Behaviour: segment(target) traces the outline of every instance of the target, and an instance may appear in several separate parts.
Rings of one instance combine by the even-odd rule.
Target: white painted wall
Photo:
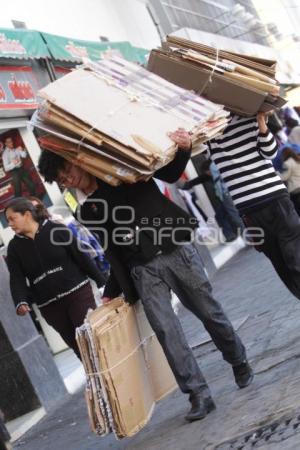
[[[98,41],[100,35],[106,36],[112,41],[126,40],[137,46],[151,48],[159,45],[159,38],[155,27],[144,3],[138,0],[28,0],[10,0],[1,11],[0,20],[0,27],[12,28],[12,19],[26,22],[27,28],[75,38]]]

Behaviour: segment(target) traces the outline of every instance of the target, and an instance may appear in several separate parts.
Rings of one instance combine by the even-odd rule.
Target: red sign
[[[71,68],[68,68],[59,66],[55,66],[55,72],[56,76],[58,79],[71,72]]]
[[[38,106],[36,97],[36,93],[40,87],[37,80],[34,75],[31,67],[26,66],[22,67],[14,66],[7,66],[3,67],[0,67],[0,109],[34,109]]]

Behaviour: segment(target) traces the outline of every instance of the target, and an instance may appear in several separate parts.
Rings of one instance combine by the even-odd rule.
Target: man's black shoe
[[[212,399],[213,398],[209,397],[203,399],[200,393],[195,393],[197,394],[191,394],[190,396],[191,408],[187,415],[185,417],[186,420],[190,422],[203,419],[205,416],[216,408],[215,404]]]
[[[251,384],[252,380],[253,382],[254,375],[253,371],[247,361],[246,361],[237,366],[233,366],[233,370],[236,383],[241,389],[246,387]]]

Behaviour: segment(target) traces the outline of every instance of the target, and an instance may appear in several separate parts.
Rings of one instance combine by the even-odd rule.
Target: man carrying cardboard
[[[259,114],[255,117],[241,117],[233,114],[230,122],[221,137],[209,141],[210,156],[217,166],[225,183],[229,190],[233,201],[246,225],[252,228],[251,233],[256,235],[254,242],[256,248],[264,253],[271,261],[276,271],[289,290],[300,300],[300,220],[285,186],[275,170],[271,161],[276,156],[278,147],[274,137],[268,129],[264,112]]]
[[[217,347],[222,353],[224,359],[232,365],[236,382],[240,388],[248,386],[253,378],[253,373],[247,361],[244,347],[218,302],[212,296],[210,284],[205,274],[202,261],[195,246],[191,243],[193,231],[198,225],[194,218],[181,209],[162,194],[153,179],[133,184],[125,184],[113,187],[66,161],[57,155],[43,150],[39,163],[39,171],[47,182],[57,181],[61,185],[79,190],[78,200],[81,204],[78,213],[78,220],[97,233],[103,246],[106,250],[105,254],[111,265],[111,274],[105,288],[103,300],[104,304],[123,292],[127,301],[132,303],[140,297],[148,319],[162,347],[181,391],[190,395],[191,409],[185,418],[189,421],[202,419],[215,408],[208,386],[189,347],[178,319],[172,308],[170,289],[174,291],[184,305],[200,319]],[[180,128],[174,133],[170,133],[170,137],[179,147],[174,160],[154,174],[156,178],[173,183],[180,177],[190,157],[191,151],[191,140],[189,134]]]

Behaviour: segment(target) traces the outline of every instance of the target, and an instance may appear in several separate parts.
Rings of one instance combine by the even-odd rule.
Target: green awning
[[[104,53],[108,55],[113,54],[121,56],[130,61],[142,63],[146,63],[146,55],[150,52],[146,50],[134,47],[128,41],[120,42],[101,42],[87,41],[54,35],[46,33],[41,33],[47,45],[53,59],[57,61],[77,62],[81,62],[84,57],[88,58],[95,61],[101,59]]]
[[[50,57],[48,50],[39,32],[30,30],[20,30],[0,28],[0,58],[27,59],[35,59],[39,58]]]
[[[140,63],[143,64],[147,63],[150,52],[150,50],[138,47],[133,47],[135,54],[135,61]]]

